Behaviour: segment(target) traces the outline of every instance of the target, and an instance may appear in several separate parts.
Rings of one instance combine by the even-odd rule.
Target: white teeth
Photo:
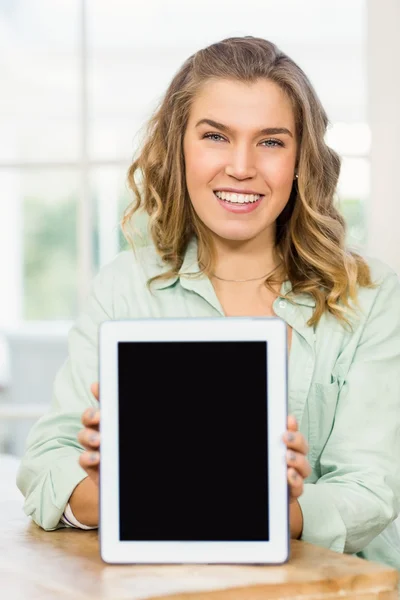
[[[219,199],[233,203],[240,203],[240,204],[256,202],[262,196],[259,194],[254,195],[252,194],[240,194],[224,192],[217,191],[215,194]]]

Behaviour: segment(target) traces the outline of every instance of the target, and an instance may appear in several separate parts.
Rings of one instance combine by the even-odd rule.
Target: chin
[[[222,240],[242,242],[248,241],[258,236],[262,232],[241,228],[237,228],[211,229],[210,227],[210,231]]]

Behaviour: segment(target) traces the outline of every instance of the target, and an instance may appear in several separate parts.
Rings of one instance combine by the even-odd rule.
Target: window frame
[[[94,212],[91,200],[91,175],[97,167],[115,167],[121,169],[127,169],[129,165],[123,160],[91,160],[89,156],[89,118],[90,114],[88,84],[88,21],[86,0],[79,0],[78,68],[79,72],[79,155],[77,161],[20,161],[12,162],[4,161],[0,162],[0,169],[33,170],[74,168],[79,176],[78,201],[77,235],[78,277],[78,309],[80,310],[90,290],[91,284],[95,269],[95,260],[92,241],[93,237],[93,216]],[[371,161],[370,152],[355,154],[342,154],[342,158],[362,158]],[[100,252],[100,257],[110,254],[110,245],[109,240],[105,245],[107,249],[102,252],[102,234],[99,238]],[[19,322],[24,322],[22,315],[22,302],[20,302],[19,314]],[[104,262],[101,258],[100,265]],[[119,251],[116,246],[115,252]]]

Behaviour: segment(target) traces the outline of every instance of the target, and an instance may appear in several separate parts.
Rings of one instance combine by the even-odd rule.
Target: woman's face
[[[255,83],[249,84],[221,79],[207,82],[193,102],[183,143],[188,193],[195,211],[203,223],[219,238],[232,241],[247,241],[260,236],[275,240],[275,221],[288,202],[294,180],[297,148],[294,115],[290,100],[276,84],[268,80],[259,80]]]

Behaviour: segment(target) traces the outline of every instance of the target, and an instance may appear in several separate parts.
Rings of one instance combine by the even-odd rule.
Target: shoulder
[[[153,245],[140,247],[135,250],[129,249],[120,252],[108,263],[101,268],[95,279],[98,283],[117,286],[128,282],[134,277],[147,281],[150,278],[161,273],[165,268]]]
[[[380,327],[383,323],[400,322],[400,283],[399,278],[394,269],[384,262],[376,258],[365,255],[360,255],[369,267],[371,280],[373,287],[357,286],[357,303],[350,301],[351,311],[345,309],[345,316],[349,321],[349,328],[327,311],[322,315],[319,328],[328,329],[331,333],[338,332],[346,338],[350,337],[356,339],[366,328],[375,327]]]
[[[130,315],[136,306],[147,304],[152,301],[150,291],[147,284],[150,279],[168,270],[168,266],[162,262],[153,245],[148,245],[134,250],[130,249],[120,252],[108,263],[103,266],[93,280],[91,290],[91,300],[100,305],[110,318],[122,318]]]
[[[392,306],[395,299],[397,303],[397,311],[400,300],[400,282],[397,273],[386,263],[376,258],[367,256],[362,257],[368,265],[370,270],[371,280],[374,285],[374,288],[358,287],[358,299],[361,307],[365,310],[369,312],[374,309],[385,308],[389,308],[388,304]]]
[[[368,265],[370,269],[371,274],[371,278],[376,284],[381,284],[388,280],[393,278],[398,280],[398,276],[394,269],[387,264],[381,260],[377,258],[364,255],[362,257]]]
[[[399,358],[400,338],[400,283],[396,272],[388,265],[379,259],[363,256],[370,269],[371,280],[375,287],[358,287],[357,294],[358,305],[350,302],[352,310],[350,314],[347,310],[345,315],[349,322],[349,326],[345,325],[334,316],[326,311],[323,315],[317,329],[317,341],[322,349],[319,359],[329,364],[329,356],[335,356],[335,372],[344,380],[348,370],[357,356],[359,361],[378,360],[383,357],[389,358],[395,356]],[[322,369],[327,368],[323,364]],[[325,347],[326,353],[322,352]]]
[[[374,287],[367,287],[359,286],[357,296],[358,304],[355,308],[355,320],[350,316],[350,320],[354,326],[352,337],[359,342],[377,343],[384,340],[397,340],[397,345],[400,340],[400,282],[397,274],[391,267],[379,259],[366,256],[362,256],[370,268],[371,281]]]

